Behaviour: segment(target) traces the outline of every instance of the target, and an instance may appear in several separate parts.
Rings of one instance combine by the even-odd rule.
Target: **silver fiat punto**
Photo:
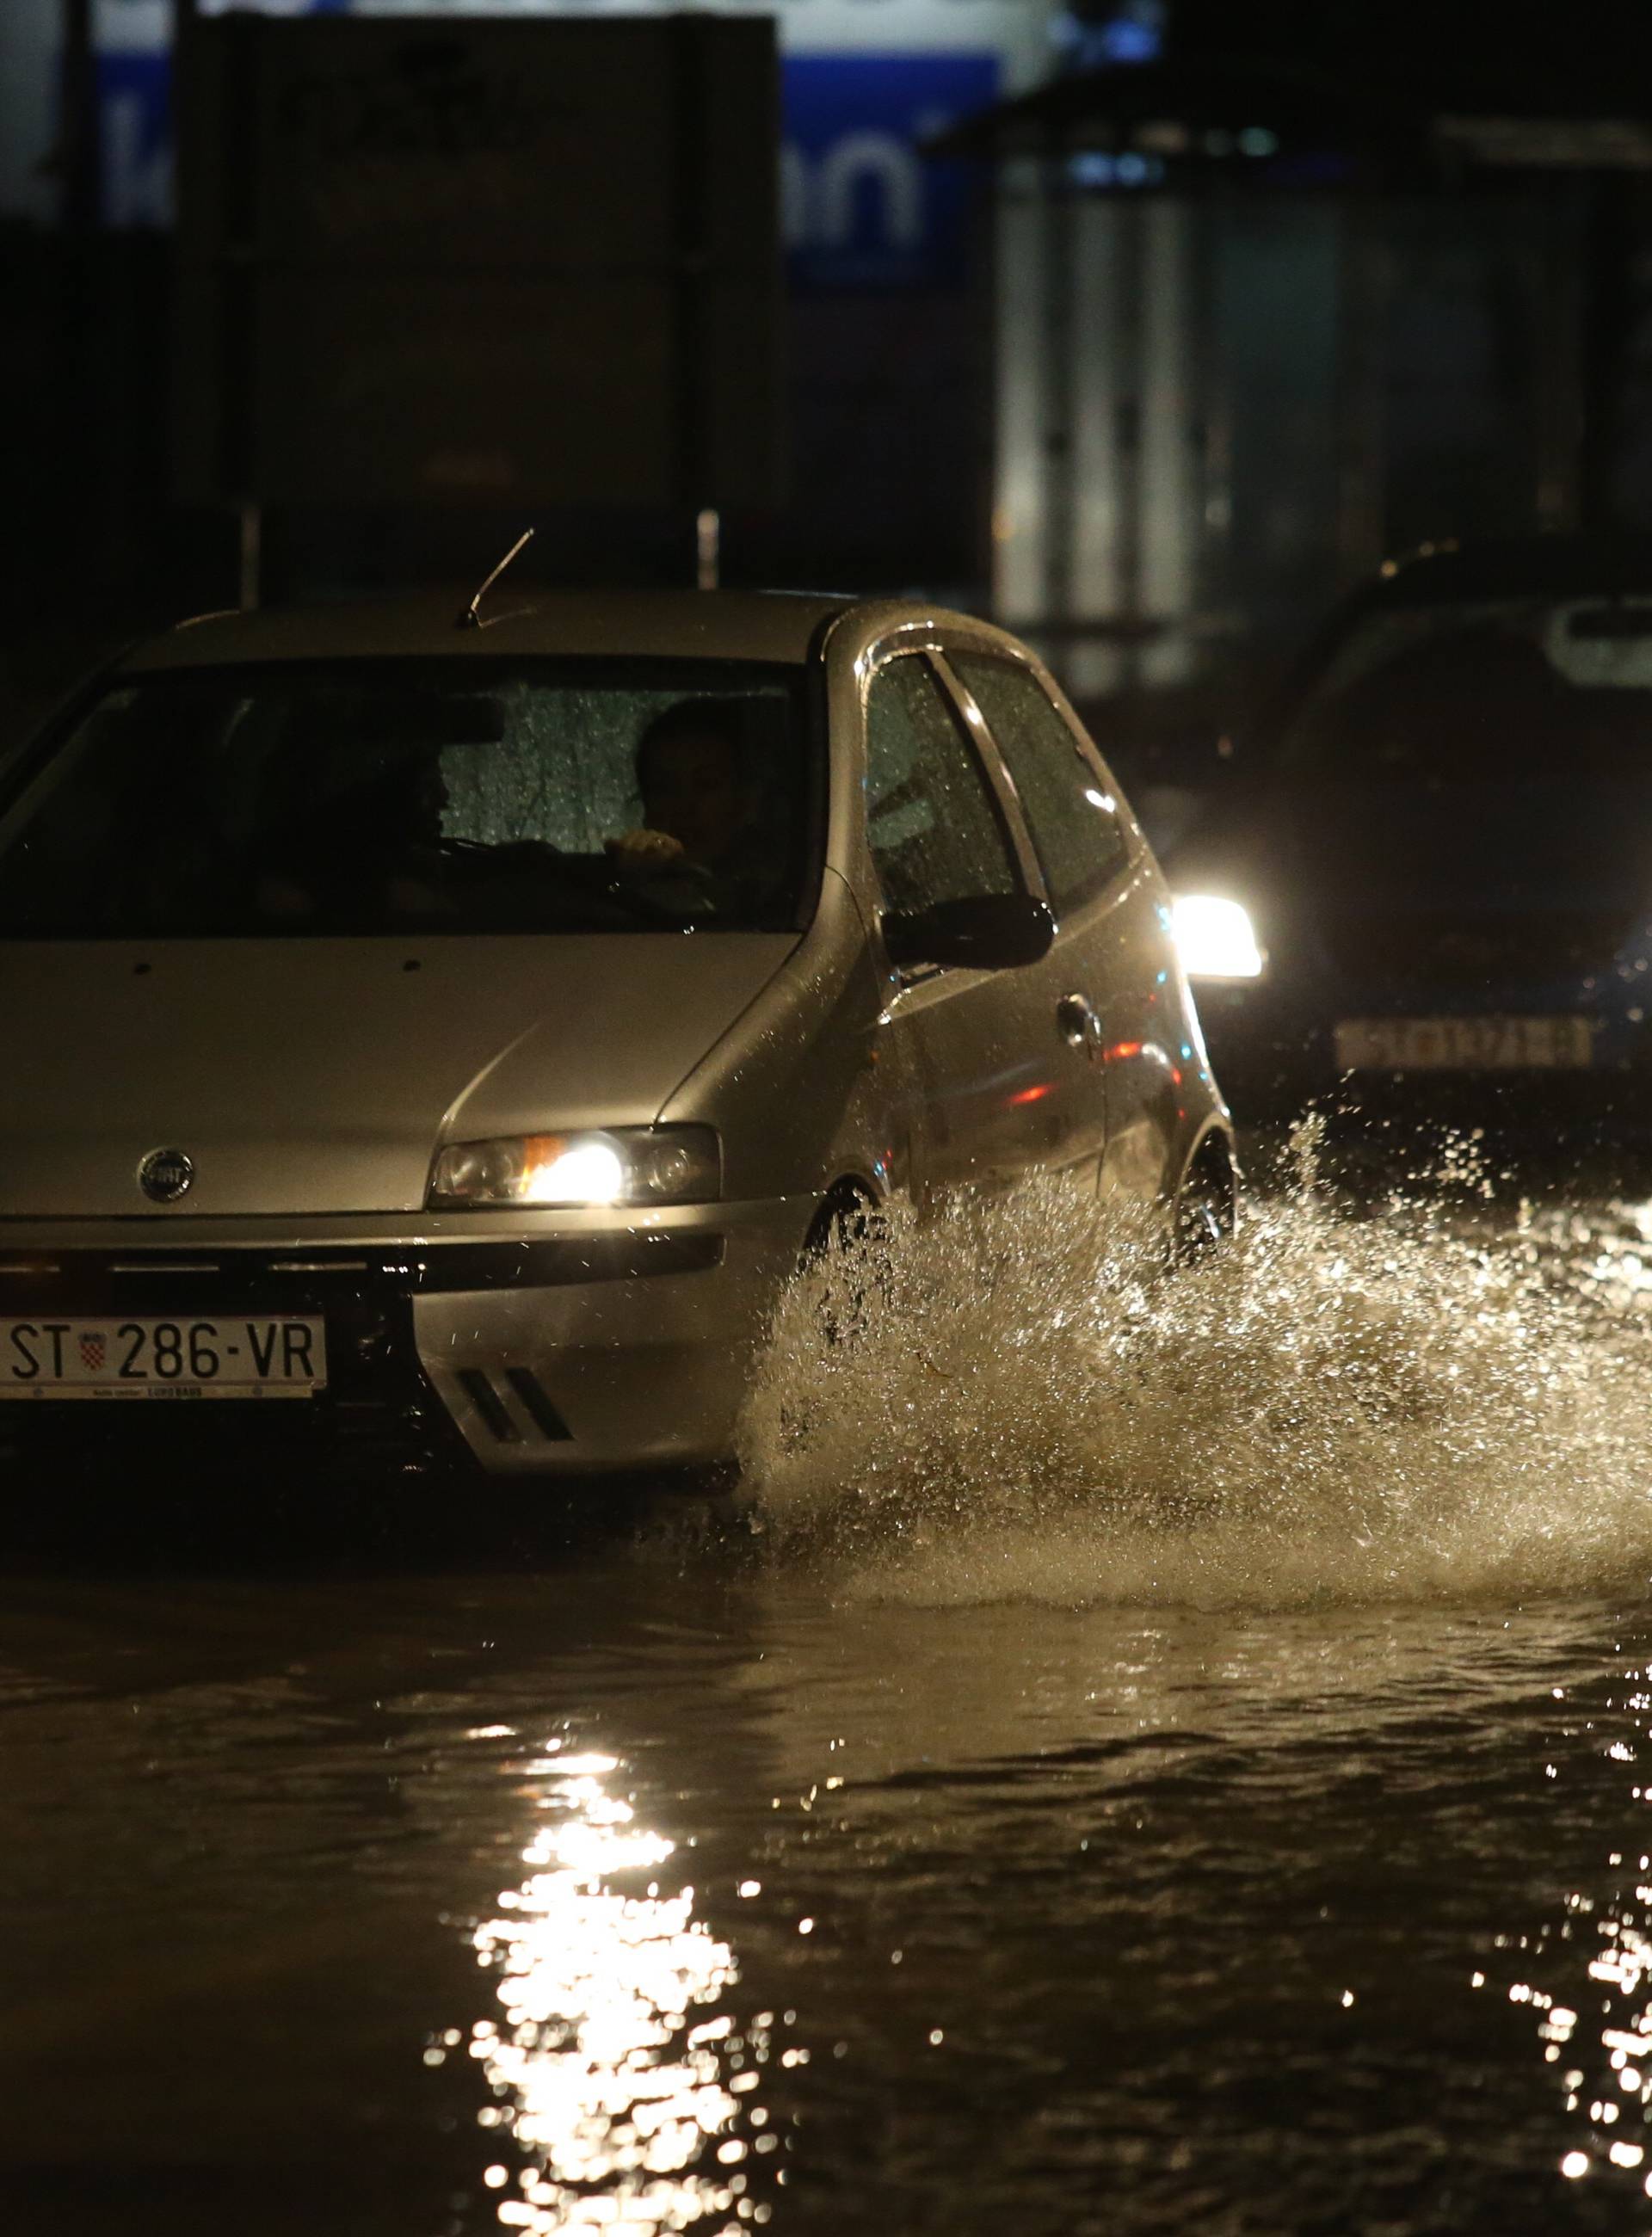
[[[766,1316],[801,1260],[873,1206],[1064,1172],[1083,1191],[1157,1204],[1186,1244],[1220,1234],[1232,1217],[1232,1134],[1171,937],[1167,890],[1127,803],[1059,690],[1022,645],[984,623],[920,604],[759,593],[503,597],[479,619],[436,604],[206,617],[130,651],[0,772],[0,1448],[96,1432],[120,1447],[250,1429],[243,1399],[261,1409],[256,1449],[296,1435],[329,1450],[465,1455],[497,1475],[704,1463],[726,1455]]]

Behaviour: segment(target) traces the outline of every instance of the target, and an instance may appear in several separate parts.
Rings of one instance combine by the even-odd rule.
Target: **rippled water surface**
[[[174,1516],[135,1562],[14,1561],[0,1586],[1,2221],[10,2233],[356,2233],[966,2232],[1652,2232],[1652,1449],[1645,1221],[1632,1205],[1528,1212],[1468,1193],[1451,1208],[1342,1215],[1304,1191],[1259,1211],[1230,1259],[1166,1283],[1047,1204],[893,1236],[885,1265],[787,1314],[748,1422],[749,1514],[710,1530],[677,1514],[475,1554],[466,1514],[411,1546],[385,1521],[339,1561],[326,1540],[290,1561],[206,1552]]]

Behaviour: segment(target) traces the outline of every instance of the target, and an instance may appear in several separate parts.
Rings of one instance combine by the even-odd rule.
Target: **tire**
[[[799,1272],[805,1275],[823,1268],[832,1277],[822,1320],[827,1341],[835,1343],[859,1331],[865,1323],[867,1297],[883,1277],[875,1253],[886,1231],[876,1202],[854,1184],[843,1183],[831,1192],[816,1216],[800,1257]]]
[[[1172,1221],[1172,1257],[1173,1264],[1183,1267],[1206,1262],[1232,1239],[1235,1222],[1234,1192],[1231,1171],[1225,1159],[1216,1155],[1201,1155],[1187,1172],[1176,1198]]]

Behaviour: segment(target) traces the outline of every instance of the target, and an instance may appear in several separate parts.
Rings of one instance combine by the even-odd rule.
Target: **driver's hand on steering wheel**
[[[605,851],[619,872],[647,874],[675,866],[686,859],[682,843],[669,833],[641,827],[605,841]]]

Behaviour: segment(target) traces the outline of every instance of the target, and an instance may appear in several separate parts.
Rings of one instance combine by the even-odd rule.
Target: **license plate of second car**
[[[307,1398],[325,1389],[327,1376],[323,1320],[289,1316],[202,1318],[74,1315],[43,1312],[32,1317],[0,1317],[0,1399],[173,1400]]]
[[[1592,1020],[1576,1014],[1521,1015],[1498,1015],[1359,1019],[1339,1020],[1335,1028],[1335,1058],[1339,1070],[1392,1072],[1436,1070],[1483,1071],[1580,1069],[1589,1066],[1593,1054]]]

